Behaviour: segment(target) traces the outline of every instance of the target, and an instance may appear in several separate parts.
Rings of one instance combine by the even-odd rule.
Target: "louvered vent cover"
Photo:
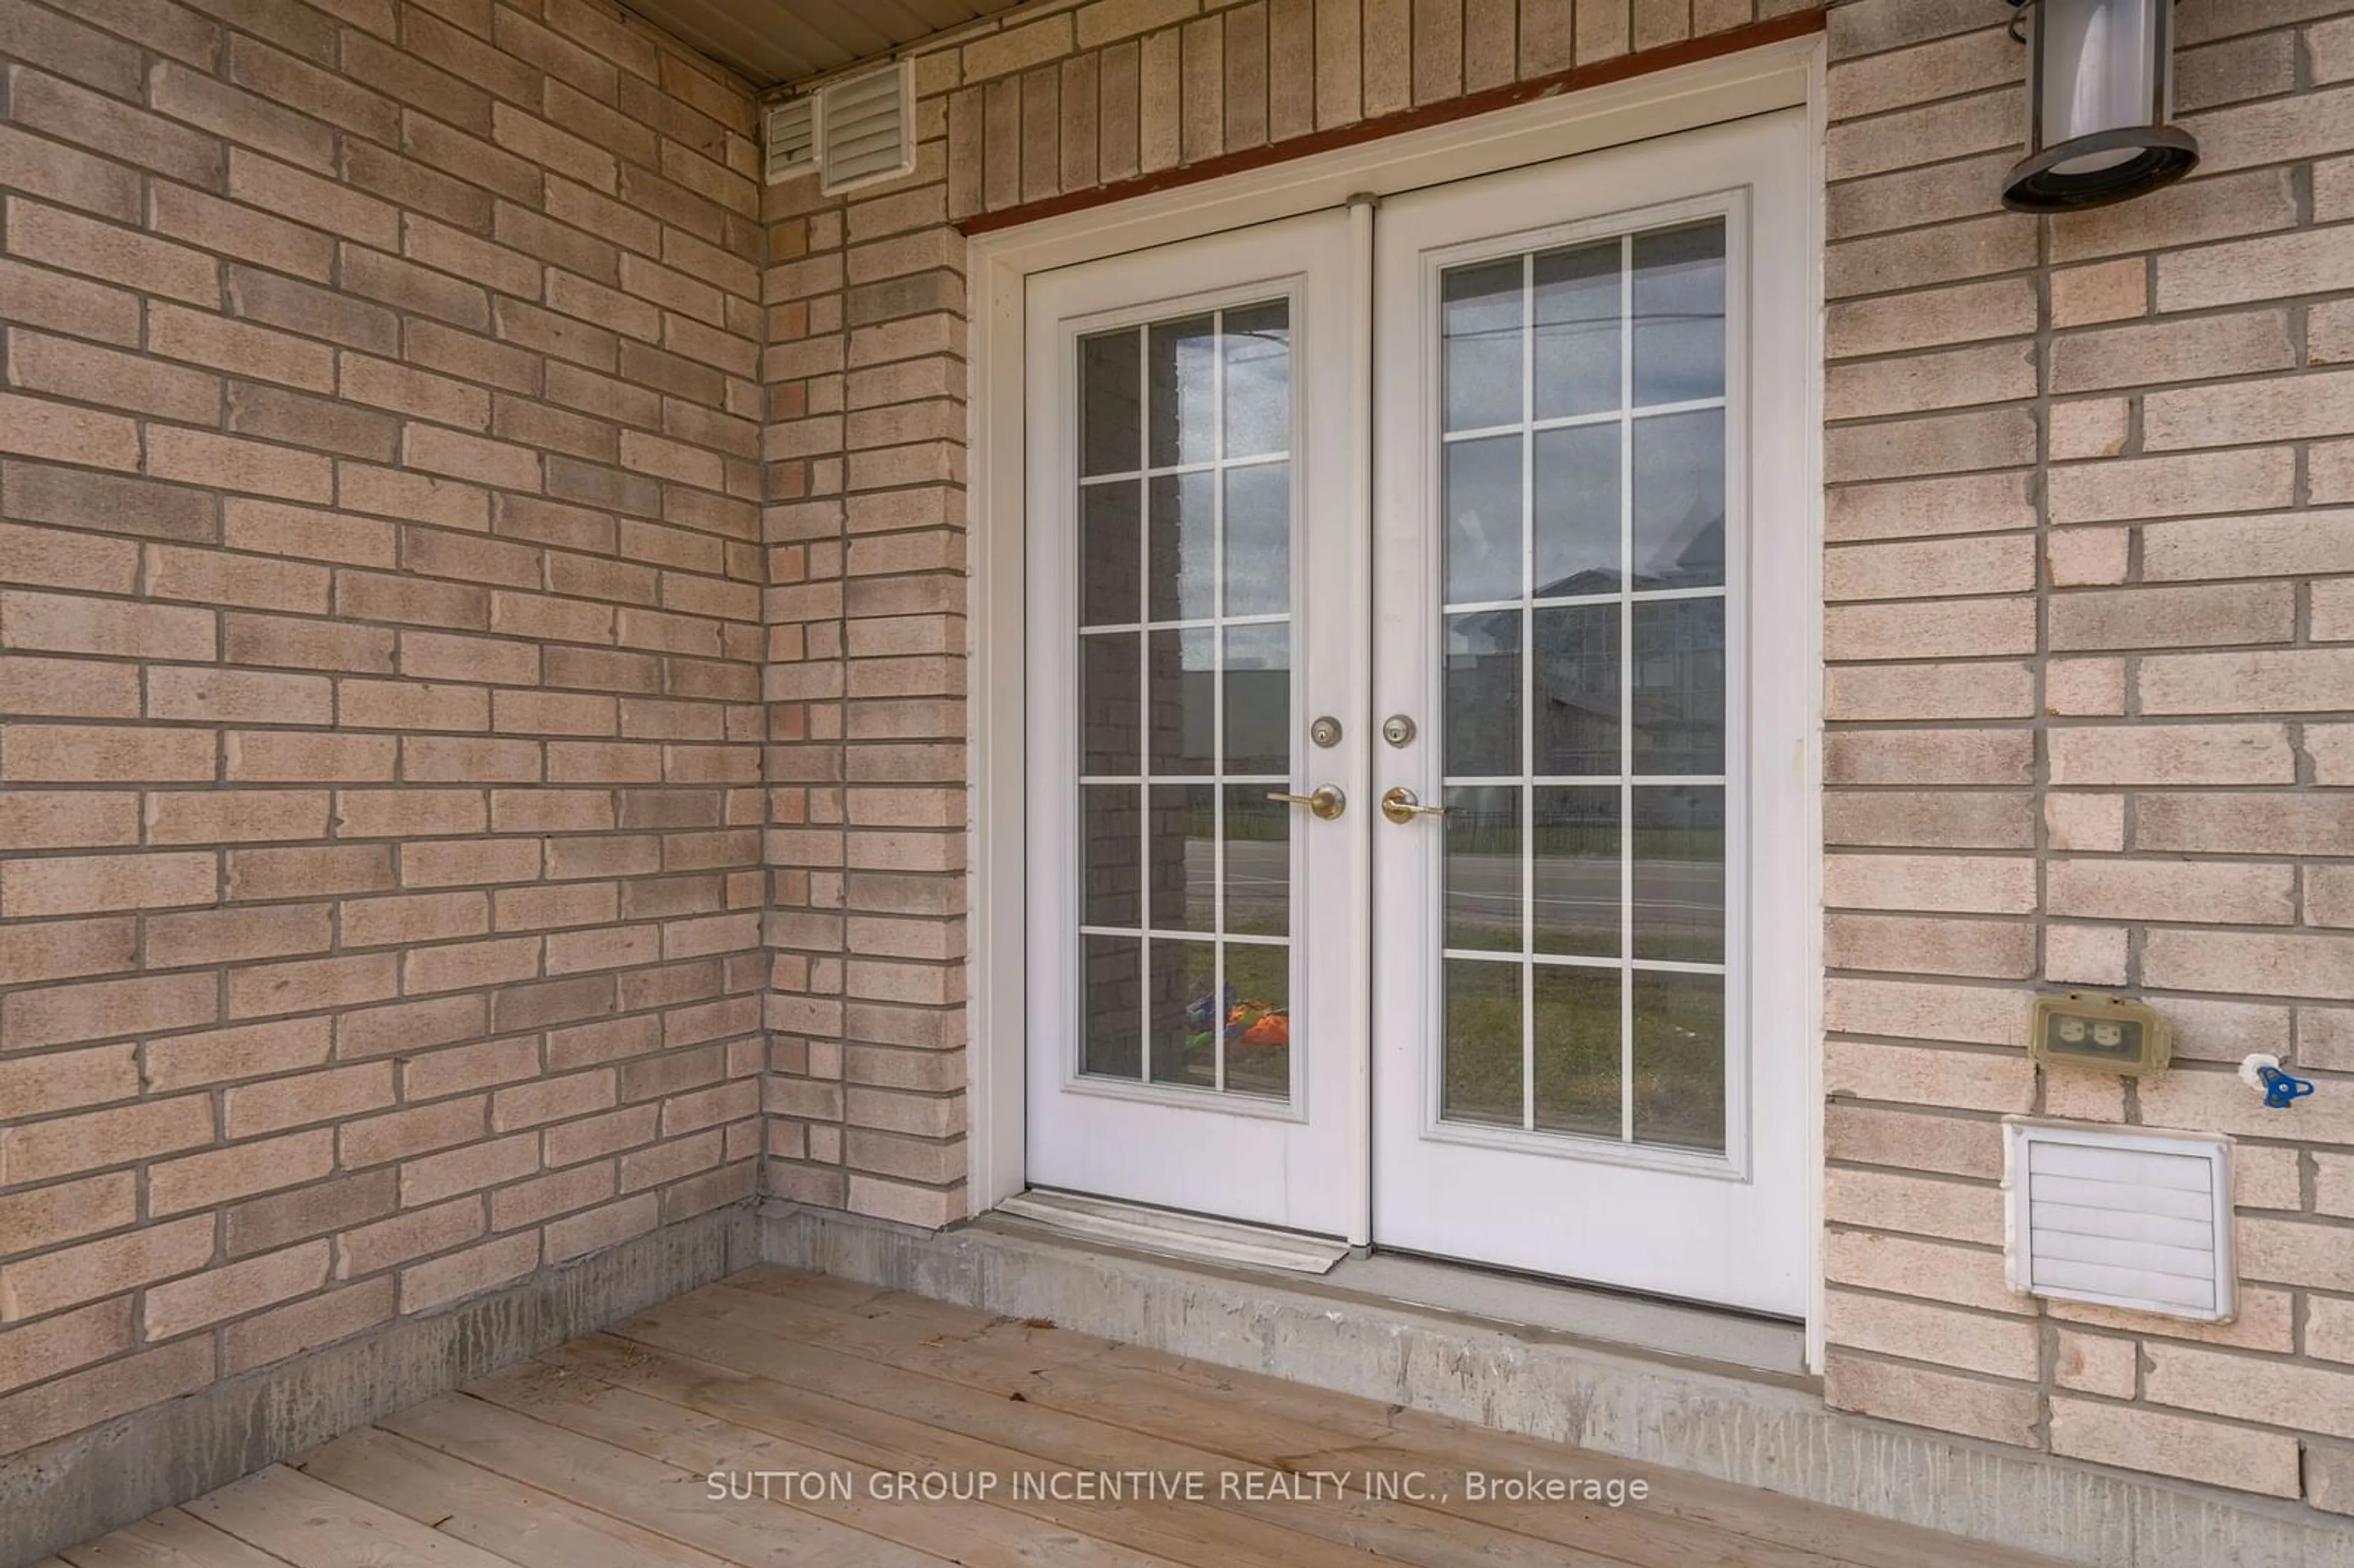
[[[770,185],[815,167],[817,149],[816,99],[803,96],[769,106],[766,117],[765,178]]]
[[[830,195],[908,174],[915,167],[911,62],[902,61],[889,69],[831,84],[821,90],[820,139],[821,189]]]
[[[2232,1253],[2230,1142],[2223,1138],[2016,1120],[2007,1121],[2008,1258],[2010,1285],[2021,1292],[2205,1321],[2228,1320],[2237,1310]]]

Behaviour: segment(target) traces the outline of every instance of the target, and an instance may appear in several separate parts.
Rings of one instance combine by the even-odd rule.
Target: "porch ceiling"
[[[805,79],[1011,8],[1022,0],[623,0],[631,9],[763,87]]]

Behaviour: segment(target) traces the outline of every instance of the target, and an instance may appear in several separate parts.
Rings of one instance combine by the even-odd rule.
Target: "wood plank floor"
[[[1361,1568],[1368,1560],[1436,1568],[2051,1568],[2049,1562],[1673,1472],[843,1281],[764,1267],[699,1291],[60,1555],[73,1568]],[[1474,1477],[1647,1485],[1644,1498],[1478,1496]]]

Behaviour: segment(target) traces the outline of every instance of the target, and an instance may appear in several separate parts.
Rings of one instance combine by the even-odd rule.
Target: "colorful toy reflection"
[[[1259,1001],[1241,999],[1230,984],[1224,989],[1223,1002],[1204,994],[1186,1008],[1186,1049],[1189,1059],[1207,1059],[1214,1050],[1214,1032],[1221,1012],[1224,1017],[1224,1032],[1230,1063],[1239,1052],[1274,1052],[1288,1049],[1291,1033],[1287,1009]]]

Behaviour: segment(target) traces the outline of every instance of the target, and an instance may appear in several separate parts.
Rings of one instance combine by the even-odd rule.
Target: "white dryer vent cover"
[[[2231,1144],[2225,1137],[2015,1119],[2007,1122],[2008,1272],[2012,1288],[2036,1296],[2086,1302],[2200,1321],[2225,1321],[2236,1311],[2236,1278],[2232,1255]]]
[[[816,99],[805,96],[773,104],[766,111],[765,179],[767,184],[775,184],[816,166],[817,146]]]
[[[910,174],[916,165],[911,61],[902,61],[887,69],[828,84],[819,91],[819,157],[822,190],[830,195]]]
[[[912,62],[904,60],[883,69],[822,85],[814,91],[769,105],[764,115],[764,164],[766,183],[774,184],[814,169],[820,174],[820,190],[828,196],[904,175],[916,167]]]

